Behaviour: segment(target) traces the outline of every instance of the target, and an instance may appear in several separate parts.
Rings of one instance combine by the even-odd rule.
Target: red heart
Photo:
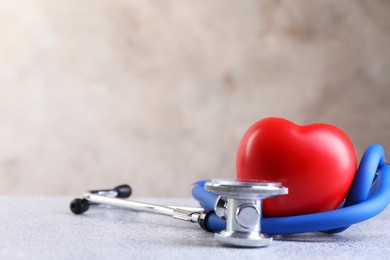
[[[355,175],[357,162],[354,148],[352,143],[346,134],[334,126],[326,124],[315,124],[304,126],[299,126],[282,118],[268,118],[257,122],[246,131],[239,145],[237,157],[237,181],[273,181],[280,182],[289,189],[289,194],[267,199],[263,203],[263,215],[270,217],[299,215],[332,210],[337,208],[347,195]]]

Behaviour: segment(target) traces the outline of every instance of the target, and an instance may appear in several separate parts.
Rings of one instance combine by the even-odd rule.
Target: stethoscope
[[[365,151],[357,171],[351,188],[347,197],[342,205],[336,210],[318,213],[296,216],[268,218],[263,218],[261,208],[262,200],[270,197],[281,196],[288,193],[288,188],[277,182],[244,182],[225,180],[200,181],[193,184],[192,189],[192,196],[201,203],[201,208],[165,206],[127,200],[131,193],[131,188],[127,185],[118,186],[113,189],[88,191],[82,198],[73,199],[69,207],[74,214],[81,214],[87,211],[90,206],[103,204],[168,215],[178,219],[184,220],[199,224],[206,231],[215,232],[215,239],[225,245],[241,247],[262,247],[267,246],[271,243],[273,235],[281,235],[311,232],[340,233],[353,224],[369,219],[384,210],[390,202],[390,165],[386,164],[384,158],[384,150],[380,145],[374,144]]]

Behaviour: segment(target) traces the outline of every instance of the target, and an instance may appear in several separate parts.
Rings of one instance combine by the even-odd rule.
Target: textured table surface
[[[100,208],[93,208],[83,215],[75,216],[67,209],[71,198],[57,197],[3,197],[0,200],[0,259],[146,259],[200,259],[206,257],[212,259],[241,259],[245,258],[268,259],[323,259],[390,259],[390,209],[386,210],[371,220],[361,223],[338,235],[328,235],[317,233],[277,237],[270,247],[257,249],[244,249],[223,247],[213,240],[213,234],[204,232],[195,224],[182,221],[159,215],[124,210]],[[194,202],[189,199],[143,199],[143,201],[176,205],[194,206]]]

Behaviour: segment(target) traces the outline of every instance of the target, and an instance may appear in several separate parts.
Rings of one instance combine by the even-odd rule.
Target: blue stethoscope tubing
[[[261,221],[261,231],[270,235],[282,235],[315,232],[338,233],[345,230],[350,226],[368,219],[378,214],[385,209],[390,202],[390,165],[386,164],[384,158],[384,149],[379,144],[373,144],[367,148],[362,158],[348,195],[343,205],[332,211],[295,216],[267,218],[265,216]],[[213,210],[215,202],[219,196],[204,189],[205,180],[195,182],[192,188],[192,196],[199,201],[202,207],[206,210]],[[226,222],[214,214],[210,214],[206,224],[208,229],[214,232],[222,231],[226,226]]]

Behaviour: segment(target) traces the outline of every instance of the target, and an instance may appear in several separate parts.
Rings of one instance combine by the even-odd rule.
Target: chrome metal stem
[[[91,193],[85,193],[84,198],[90,202],[95,203],[116,206],[122,207],[135,210],[154,213],[171,216],[177,219],[179,219],[193,222],[197,222],[198,217],[199,213],[203,211],[203,208],[184,207],[166,206],[159,205],[142,202],[133,201],[131,200],[121,199],[99,195]]]
[[[166,215],[173,215],[174,211],[173,209],[166,206],[164,206],[152,204],[121,199],[103,196],[90,193],[86,193],[85,195],[84,193],[84,198],[91,202],[115,206],[123,207],[135,210],[139,210],[143,211],[156,213]]]

